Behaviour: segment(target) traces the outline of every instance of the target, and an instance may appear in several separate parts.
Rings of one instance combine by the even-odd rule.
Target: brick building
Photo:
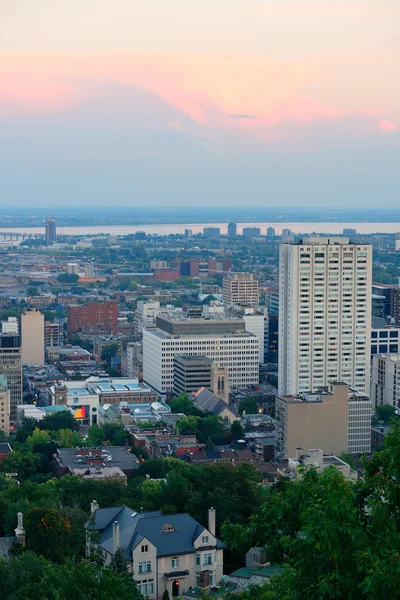
[[[69,337],[81,332],[106,332],[113,335],[117,335],[118,331],[118,323],[117,319],[118,313],[118,305],[116,300],[101,303],[95,302],[90,302],[86,305],[74,305],[68,306],[67,321]]]

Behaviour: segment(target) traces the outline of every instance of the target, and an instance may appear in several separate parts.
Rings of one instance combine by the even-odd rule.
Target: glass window
[[[139,573],[142,573],[151,572],[151,562],[149,561],[145,561],[147,562],[143,562],[139,563],[138,570]]]
[[[142,545],[141,548],[141,552],[143,553],[147,553],[148,551],[148,545]]]
[[[204,554],[203,559],[203,563],[204,565],[208,565],[212,564],[212,554],[210,553],[206,553],[208,554]]]
[[[179,560],[176,556],[175,558],[173,558],[171,562],[172,568],[178,568],[179,564]]]
[[[209,537],[207,536],[203,536],[202,539],[202,543],[205,544],[209,543]]]

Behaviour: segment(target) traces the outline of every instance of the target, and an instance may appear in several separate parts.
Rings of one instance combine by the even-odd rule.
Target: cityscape
[[[220,0],[86,1],[0,0],[0,600],[400,600],[400,0]]]
[[[386,461],[387,443],[396,446],[400,424],[400,370],[400,233],[361,233],[349,225],[339,234],[302,234],[283,227],[279,235],[273,226],[238,226],[236,222],[204,227],[199,234],[186,226],[182,234],[148,234],[140,230],[128,235],[60,235],[56,218],[45,218],[41,233],[6,236],[1,240],[0,306],[2,331],[0,337],[1,457],[4,502],[10,502],[3,521],[4,536],[0,540],[3,556],[18,550],[21,559],[27,549],[57,564],[72,556],[78,561],[99,551],[109,569],[121,560],[132,584],[132,597],[250,597],[256,585],[262,593],[288,574],[283,560],[272,559],[249,530],[249,548],[237,551],[228,522],[244,527],[260,518],[263,501],[279,501],[282,486],[315,486],[314,495],[332,485],[350,494],[372,482],[376,461]],[[56,551],[46,530],[37,532],[39,518],[62,531],[66,521],[81,530],[71,553],[67,529],[65,547]],[[20,511],[29,481],[40,492],[52,480],[57,489],[43,503]],[[69,480],[76,481],[67,509],[54,508],[54,500]],[[16,484],[22,495],[20,501],[12,500]],[[162,532],[170,532],[172,540],[165,545]]]

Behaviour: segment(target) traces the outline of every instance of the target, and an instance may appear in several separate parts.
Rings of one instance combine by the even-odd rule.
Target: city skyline
[[[61,6],[40,0],[19,10],[11,0],[5,0],[0,8],[2,42],[0,112],[2,162],[0,192],[3,202],[13,205],[129,205],[180,206],[192,203],[228,205],[345,206],[395,206],[400,178],[397,167],[400,148],[400,45],[397,33],[400,10],[397,0],[378,2],[310,0],[287,1],[207,0],[197,7],[181,0],[136,5],[126,0],[119,0],[111,6],[104,0],[87,0],[84,12],[79,2]]]

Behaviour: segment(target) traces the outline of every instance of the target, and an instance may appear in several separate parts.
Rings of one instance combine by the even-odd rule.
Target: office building
[[[365,394],[352,390],[344,383],[333,383],[318,391],[289,395],[281,395],[276,398],[277,437],[276,456],[281,459],[290,456],[295,456],[296,448],[319,448],[324,445],[324,452],[340,455],[342,452],[359,453],[370,451],[371,437],[371,399]]]
[[[389,323],[396,326],[400,326],[400,288],[396,286],[372,283],[373,312],[374,316],[381,317],[385,319]]]
[[[179,277],[179,273],[178,269],[172,269],[167,268],[163,269],[156,269],[154,272],[154,279],[157,281],[176,281]]]
[[[235,239],[237,236],[237,226],[235,222],[230,222],[228,225],[227,232],[228,238],[231,239]]]
[[[95,302],[90,302],[86,305],[70,305],[67,309],[67,324],[68,336],[71,337],[78,333],[104,333],[113,335],[117,335],[118,331],[118,304],[116,300],[103,302],[103,304]]]
[[[371,385],[371,400],[374,408],[387,404],[400,409],[400,354],[395,354],[378,354],[373,356],[372,362]]]
[[[231,273],[225,274],[223,281],[223,300],[224,306],[231,306],[254,307],[258,306],[259,300],[258,280],[255,279],[252,273],[241,272],[239,273]]]
[[[400,350],[400,327],[378,327],[374,326],[374,318],[371,333],[371,355],[372,357],[377,354],[397,354]]]
[[[44,316],[40,311],[33,309],[27,310],[21,315],[21,324],[22,360],[22,364],[27,366],[44,365],[45,361],[44,352],[45,345],[44,332]]]
[[[203,229],[203,233],[204,237],[209,238],[219,238],[220,236],[220,228],[218,227],[206,227],[204,228]]]
[[[7,385],[7,381],[4,375],[0,375],[0,430],[4,432],[5,435],[9,435],[10,431],[10,392]]]
[[[173,319],[159,316],[156,320],[157,329],[153,331],[143,330],[143,380],[161,394],[173,391],[174,375],[174,358],[178,355],[200,355],[209,357],[219,366],[228,370],[228,387],[243,387],[253,384],[257,384],[259,380],[259,339],[254,335],[245,331],[245,322],[241,319],[184,319]]]
[[[232,261],[229,259],[221,259],[210,258],[206,259],[192,259],[181,261],[179,267],[179,274],[183,277],[196,277],[205,278],[216,273],[230,272],[232,268]]]
[[[349,244],[347,239],[339,237],[327,238],[310,237],[296,244],[280,244],[279,334],[279,394],[290,394],[317,389],[331,381],[341,381],[362,392],[369,392],[370,362],[372,249],[369,245]]]
[[[275,237],[275,229],[272,227],[268,227],[266,231],[266,236],[267,238],[271,238]]]
[[[54,218],[50,218],[46,220],[45,227],[45,235],[46,243],[49,245],[55,243],[57,239],[56,228],[56,221]]]
[[[160,311],[160,301],[144,301],[140,300],[137,302],[136,309],[134,315],[134,324],[136,333],[141,334],[144,329],[156,329],[155,320]]]
[[[0,335],[0,374],[5,377],[10,395],[10,422],[14,424],[16,417],[16,406],[22,403],[22,364],[21,341],[19,335],[11,333],[4,333]]]
[[[186,228],[184,234],[186,238],[191,238],[193,234],[192,235],[192,230],[187,228],[187,230]]]
[[[212,371],[212,360],[206,356],[202,355],[174,355],[173,386],[173,393],[177,396],[182,393],[185,394],[191,394],[198,391],[202,387],[211,389]]]
[[[242,231],[242,233],[243,237],[248,239],[252,238],[256,238],[260,237],[261,233],[261,231],[259,227],[244,227]]]

